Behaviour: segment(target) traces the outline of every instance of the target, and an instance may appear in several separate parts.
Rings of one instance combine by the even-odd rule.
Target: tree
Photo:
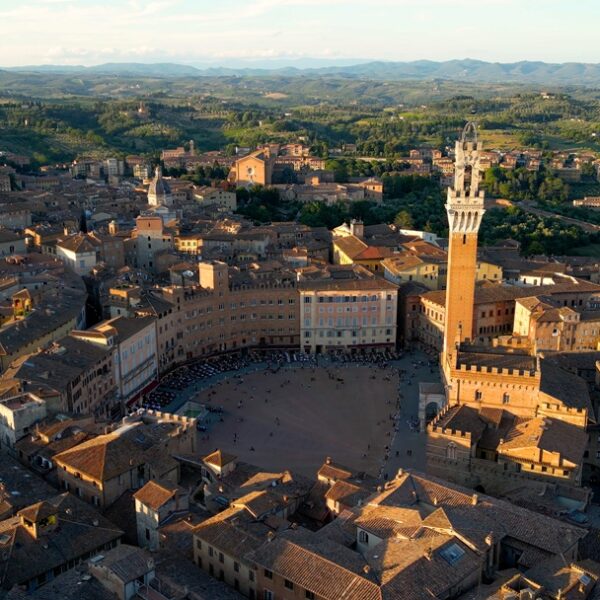
[[[400,228],[405,229],[412,229],[414,226],[413,220],[411,214],[405,210],[400,210],[396,215],[394,219],[394,224]]]
[[[528,256],[541,255],[545,254],[545,249],[542,243],[538,241],[532,241],[528,246],[525,254]]]

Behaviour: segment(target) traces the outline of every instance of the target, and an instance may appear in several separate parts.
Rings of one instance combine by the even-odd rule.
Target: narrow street
[[[429,367],[430,357],[422,352],[415,351],[406,353],[402,360],[397,363],[398,368],[406,370],[406,374],[400,381],[399,387],[400,403],[400,413],[396,425],[396,431],[392,441],[390,455],[383,469],[383,475],[387,474],[388,478],[393,478],[399,468],[412,468],[424,471],[426,465],[425,456],[426,434],[415,429],[412,423],[417,419],[419,402],[419,382],[440,382],[439,367]]]

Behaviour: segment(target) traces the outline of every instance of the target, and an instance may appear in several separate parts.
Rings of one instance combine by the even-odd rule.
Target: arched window
[[[451,442],[447,445],[446,452],[446,457],[449,459],[455,460],[457,457],[457,448],[455,443]]]

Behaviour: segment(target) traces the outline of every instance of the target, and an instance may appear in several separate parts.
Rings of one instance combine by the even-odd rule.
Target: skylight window
[[[448,546],[440,550],[440,554],[449,565],[453,566],[465,555],[465,551],[457,543],[453,543]]]

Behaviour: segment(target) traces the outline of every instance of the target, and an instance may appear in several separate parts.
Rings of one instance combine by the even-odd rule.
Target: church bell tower
[[[455,173],[453,187],[448,188],[446,208],[449,225],[449,244],[443,355],[444,366],[453,364],[458,344],[472,339],[474,300],[477,260],[477,236],[484,212],[484,192],[479,189],[480,176],[479,155],[482,145],[477,139],[477,132],[474,123],[470,122],[465,126],[460,140],[455,141]]]

